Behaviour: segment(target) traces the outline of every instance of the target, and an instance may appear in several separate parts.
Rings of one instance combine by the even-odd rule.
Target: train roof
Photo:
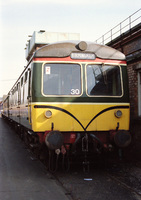
[[[99,58],[104,59],[121,60],[125,60],[125,55],[119,51],[108,46],[94,43],[93,42],[77,41],[65,41],[63,42],[59,42],[46,45],[42,47],[35,52],[33,56],[34,58],[36,57],[40,58],[41,57],[66,57],[70,56],[72,52],[89,52],[93,53]]]

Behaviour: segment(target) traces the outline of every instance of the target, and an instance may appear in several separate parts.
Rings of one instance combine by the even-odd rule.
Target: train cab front
[[[68,152],[73,155],[78,152],[83,152],[85,156],[89,152],[95,152],[99,153],[105,150],[110,150],[112,146],[117,145],[120,149],[126,146],[131,142],[131,137],[129,133],[129,126],[130,110],[127,71],[125,57],[122,53],[109,47],[92,43],[82,42],[70,42],[63,42],[47,45],[38,50],[33,57],[33,73],[32,90],[33,102],[31,108],[32,112],[31,115],[33,132],[34,131],[38,133],[40,141],[45,143],[48,149],[62,155],[66,155]]]

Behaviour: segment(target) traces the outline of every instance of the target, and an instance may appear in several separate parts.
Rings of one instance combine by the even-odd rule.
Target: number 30
[[[71,93],[72,95],[76,95],[80,94],[80,93],[79,89],[71,89]]]

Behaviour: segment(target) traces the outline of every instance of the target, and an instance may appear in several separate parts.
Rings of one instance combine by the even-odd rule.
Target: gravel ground
[[[106,167],[104,166],[95,166],[91,169],[89,173],[84,173],[82,169],[82,166],[78,166],[66,173],[62,171],[58,171],[55,175],[55,176],[66,190],[67,190],[68,195],[69,195],[75,200],[110,200],[114,199],[115,200],[127,200],[125,199],[132,200],[141,200],[141,165],[136,165],[132,163],[116,163],[112,164],[109,164],[111,165]]]
[[[118,181],[120,181],[124,185],[134,191],[138,194],[141,195],[141,163],[137,162],[139,163],[134,162],[136,163],[120,163],[114,164],[111,168],[107,169],[108,172],[110,176]]]

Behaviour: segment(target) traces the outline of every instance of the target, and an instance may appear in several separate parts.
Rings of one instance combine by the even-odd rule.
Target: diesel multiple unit
[[[130,143],[131,137],[129,131],[130,108],[128,90],[128,86],[127,67],[124,54],[110,47],[89,42],[81,41],[65,41],[44,45],[35,51],[24,70],[4,100],[3,107],[3,116],[11,120],[21,133],[26,140],[35,147],[36,145],[44,146],[48,152],[56,152],[56,155],[72,155],[80,153],[88,154],[111,149],[111,147],[116,146],[120,148],[126,147]],[[50,157],[54,154],[49,153]]]

